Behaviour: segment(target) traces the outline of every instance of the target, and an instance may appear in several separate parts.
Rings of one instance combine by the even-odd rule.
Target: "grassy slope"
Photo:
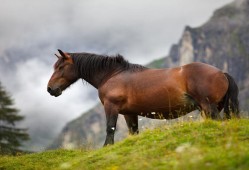
[[[113,170],[120,169],[213,169],[249,169],[249,119],[243,119],[239,120],[233,120],[222,122],[210,121],[200,122],[182,123],[172,126],[166,126],[152,130],[148,130],[136,136],[131,136],[121,142],[115,144],[98,150],[75,150],[71,151],[65,150],[58,150],[19,156],[14,157],[8,156],[0,158],[0,169],[109,169]]]

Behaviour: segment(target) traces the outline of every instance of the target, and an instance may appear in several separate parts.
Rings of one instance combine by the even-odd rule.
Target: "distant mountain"
[[[210,20],[200,27],[196,28],[186,27],[178,44],[173,45],[168,56],[150,63],[148,67],[154,67],[158,68],[167,67],[172,67],[189,63],[195,61],[199,61],[213,65],[232,75],[236,80],[240,89],[240,96],[239,94],[241,110],[245,111],[249,111],[249,30],[249,0],[237,0],[232,3],[227,5],[220,9],[216,10]],[[100,104],[86,113],[83,113],[81,117],[70,122],[66,125],[58,137],[49,148],[56,148],[60,147],[65,148],[73,148],[92,143],[93,146],[100,146],[103,144],[105,136],[105,115],[102,107]],[[115,137],[119,140],[123,138],[127,135],[127,128],[123,118],[120,115],[121,118],[118,123],[118,129]],[[140,129],[147,127],[156,126],[161,123],[171,123],[171,121],[157,121],[144,118],[139,122]],[[183,117],[182,119],[198,118],[197,113]]]

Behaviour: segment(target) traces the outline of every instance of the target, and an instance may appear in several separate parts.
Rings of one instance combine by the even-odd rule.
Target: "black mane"
[[[93,75],[98,74],[102,72],[117,72],[128,71],[135,72],[144,70],[146,67],[136,64],[131,64],[120,55],[119,54],[115,56],[100,55],[88,53],[68,53],[72,58],[75,65],[76,65],[79,75],[85,78],[86,79],[92,78]]]

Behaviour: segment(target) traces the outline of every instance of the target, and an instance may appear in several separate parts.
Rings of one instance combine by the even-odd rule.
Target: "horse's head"
[[[78,80],[78,77],[76,69],[72,59],[70,55],[61,51],[62,50],[58,50],[61,56],[56,55],[58,58],[57,62],[54,65],[54,72],[51,77],[49,81],[47,86],[47,90],[51,95],[56,97],[62,94],[63,89],[64,90],[77,80]]]

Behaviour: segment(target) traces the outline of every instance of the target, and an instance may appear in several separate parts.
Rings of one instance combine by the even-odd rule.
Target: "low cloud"
[[[47,0],[41,1],[24,0],[20,2],[19,0],[7,1],[1,5],[0,16],[1,28],[0,33],[1,35],[0,48],[3,51],[9,48],[17,46],[23,49],[39,45],[42,46],[62,48],[67,51],[90,51],[102,53],[121,53],[134,62],[138,62],[144,64],[153,59],[165,55],[173,42],[177,42],[180,36],[182,31],[186,25],[194,26],[198,26],[208,19],[211,15],[214,9],[232,0],[212,0],[208,1],[190,0],[183,0],[167,1],[159,0],[155,1],[147,0],[120,0],[116,1],[112,0],[108,1],[101,0],[83,1],[66,1],[57,0],[51,1]],[[45,47],[43,51],[49,51]]]

